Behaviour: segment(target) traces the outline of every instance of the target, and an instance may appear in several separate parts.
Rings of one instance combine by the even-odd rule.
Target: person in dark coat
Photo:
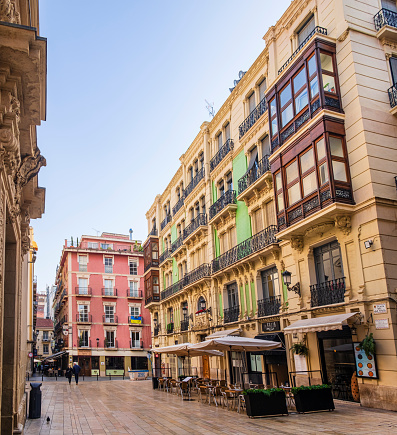
[[[69,381],[69,385],[71,383],[72,375],[72,367],[70,366],[66,369],[65,376]]]
[[[75,379],[76,385],[78,384],[78,380],[80,371],[81,371],[81,367],[79,366],[77,362],[75,362],[72,370],[74,375],[75,375]]]

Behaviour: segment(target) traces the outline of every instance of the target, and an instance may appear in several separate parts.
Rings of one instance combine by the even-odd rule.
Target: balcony
[[[137,316],[128,316],[128,324],[143,324],[143,319],[141,315]]]
[[[322,34],[323,35],[327,35],[327,29],[319,26],[316,26],[313,30],[307,37],[298,47],[290,57],[283,65],[278,71],[278,74],[281,74],[288,66],[303,48],[316,33]]]
[[[113,349],[118,347],[118,344],[116,339],[112,340],[107,340],[105,337],[104,344],[104,348],[107,349]]]
[[[202,167],[197,173],[190,183],[186,188],[184,191],[184,198],[187,198],[188,196],[204,177],[205,173],[204,167]]]
[[[102,296],[105,297],[117,297],[117,289],[115,288],[102,288]]]
[[[255,195],[255,191],[263,190],[263,187],[271,185],[272,175],[270,171],[269,156],[265,155],[258,163],[258,164],[252,167],[243,177],[238,180],[238,200],[248,200]]]
[[[232,190],[227,190],[209,209],[209,215],[210,223],[216,223],[223,217],[231,213],[235,213],[237,209],[237,204],[236,191]]]
[[[388,9],[382,8],[374,17],[374,22],[377,33],[377,37],[382,40],[387,40],[397,42],[397,13]]]
[[[127,295],[127,298],[137,299],[141,299],[143,298],[143,294],[141,290],[132,289],[128,288],[126,291]]]
[[[150,268],[155,267],[159,267],[159,261],[155,259],[151,259],[150,262],[144,265],[144,273],[148,271]]]
[[[167,214],[167,215],[163,221],[162,221],[160,225],[162,231],[167,225],[167,224],[171,222],[172,218],[171,214]]]
[[[228,308],[223,310],[224,314],[224,323],[228,323],[237,322],[239,318],[239,306],[235,306],[235,307]]]
[[[184,243],[188,243],[194,236],[201,234],[201,231],[197,231],[199,228],[203,231],[207,232],[207,216],[205,213],[201,213],[196,216],[196,218],[184,229],[183,234],[183,239]]]
[[[75,287],[75,289],[74,289],[77,296],[91,296],[92,294],[92,288],[90,287]]]
[[[154,296],[150,296],[146,298],[145,299],[145,306],[150,304],[151,303],[156,303],[160,301],[160,295],[152,295]]]
[[[160,265],[169,258],[171,257],[171,252],[168,248],[166,249],[165,249],[163,253],[160,255],[159,260],[159,265]]]
[[[172,334],[174,331],[174,323],[171,323],[167,324],[167,334]]]
[[[189,320],[182,320],[180,323],[180,328],[181,332],[184,331],[188,331],[189,327]]]
[[[258,317],[262,317],[274,315],[278,315],[281,305],[281,300],[280,296],[274,296],[260,300],[258,300]]]
[[[210,163],[210,172],[212,172],[226,156],[234,147],[234,144],[232,139],[228,139],[211,160]]]
[[[165,289],[166,290],[161,291],[160,296],[161,300],[163,300],[180,291],[184,287],[184,283],[183,279],[182,279],[177,282],[171,285]]]
[[[76,315],[76,322],[79,323],[91,323],[92,321],[92,315],[88,314],[78,313]]]
[[[86,340],[80,338],[79,341],[78,347],[81,348],[89,348],[93,347],[91,345],[91,341],[90,339]]]
[[[311,308],[322,306],[336,304],[344,302],[344,296],[346,288],[345,285],[345,277],[313,285],[310,286],[311,296]]]
[[[130,348],[133,349],[143,349],[143,342],[140,340],[130,340]]]
[[[212,261],[212,272],[213,274],[232,265],[237,262],[277,242],[276,234],[278,230],[276,225],[272,225],[237,245],[217,258]]]
[[[152,228],[147,237],[154,236],[158,236],[158,232],[156,228],[154,228],[156,227]]]
[[[176,213],[180,210],[184,203],[184,198],[182,193],[182,196],[177,202],[173,208],[172,210],[172,214],[174,217]]]
[[[239,138],[241,141],[241,139],[249,130],[260,118],[267,110],[267,105],[266,100],[264,97],[260,102],[252,111],[244,121],[240,124],[239,129]]]
[[[192,271],[186,274],[183,279],[183,287],[186,287],[200,280],[205,278],[209,278],[211,275],[211,265],[206,263],[202,264],[198,267]]]
[[[388,94],[391,108],[395,110],[390,111],[394,114],[396,114],[397,112],[397,86],[396,84],[394,85],[388,89]]]
[[[156,327],[154,327],[153,331],[153,335],[156,336],[158,336],[160,331],[160,327],[158,326]]]
[[[114,315],[103,315],[103,322],[101,323],[108,324],[118,324],[118,316]]]
[[[186,249],[183,243],[183,238],[181,234],[171,245],[171,255],[175,256],[178,253],[184,249]]]

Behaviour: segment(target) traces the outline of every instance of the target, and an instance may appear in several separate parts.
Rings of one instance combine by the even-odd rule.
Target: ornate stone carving
[[[346,235],[350,234],[351,230],[351,220],[350,216],[340,215],[342,216],[336,216],[335,219],[335,227],[342,231],[343,234]]]
[[[21,242],[21,246],[22,256],[26,255],[29,250],[30,246],[30,239],[28,235],[26,234],[22,236]]]
[[[278,261],[279,260],[280,252],[279,250],[272,250],[272,254],[275,261]]]
[[[20,15],[16,8],[15,0],[0,0],[0,21],[4,21],[10,23],[21,24],[20,17]]]
[[[320,237],[326,232],[335,226],[333,222],[328,222],[326,223],[321,223],[313,226],[309,228],[305,231],[305,237],[311,237],[309,236],[319,235]]]
[[[290,241],[291,245],[292,248],[296,250],[300,253],[302,253],[304,245],[303,237],[301,236],[292,236]]]
[[[349,29],[347,29],[337,38],[339,42],[341,42],[345,41],[345,40],[347,37],[349,33]]]

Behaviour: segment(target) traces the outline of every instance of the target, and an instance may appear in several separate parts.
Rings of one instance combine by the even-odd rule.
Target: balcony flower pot
[[[300,413],[315,411],[324,411],[328,410],[330,411],[335,409],[334,403],[332,395],[332,390],[330,386],[325,384],[323,385],[315,385],[306,387],[304,386],[292,388],[292,393],[294,394],[294,398],[297,412]]]
[[[247,414],[250,418],[271,415],[288,415],[285,392],[281,389],[277,388],[271,389],[252,389],[244,390],[245,401]]]

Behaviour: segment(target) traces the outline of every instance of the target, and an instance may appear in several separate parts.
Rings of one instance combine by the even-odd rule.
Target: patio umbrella
[[[269,350],[281,347],[283,345],[279,342],[244,337],[232,336],[225,336],[227,337],[215,338],[191,345],[189,346],[190,351],[213,351],[217,350],[220,351],[224,350],[231,351],[254,351]]]
[[[201,356],[205,355],[214,356],[222,356],[224,355],[221,351],[217,350],[198,349],[196,350],[191,348],[192,344],[190,342],[181,344],[152,349],[152,352],[158,353],[162,353],[173,354],[179,356]]]

